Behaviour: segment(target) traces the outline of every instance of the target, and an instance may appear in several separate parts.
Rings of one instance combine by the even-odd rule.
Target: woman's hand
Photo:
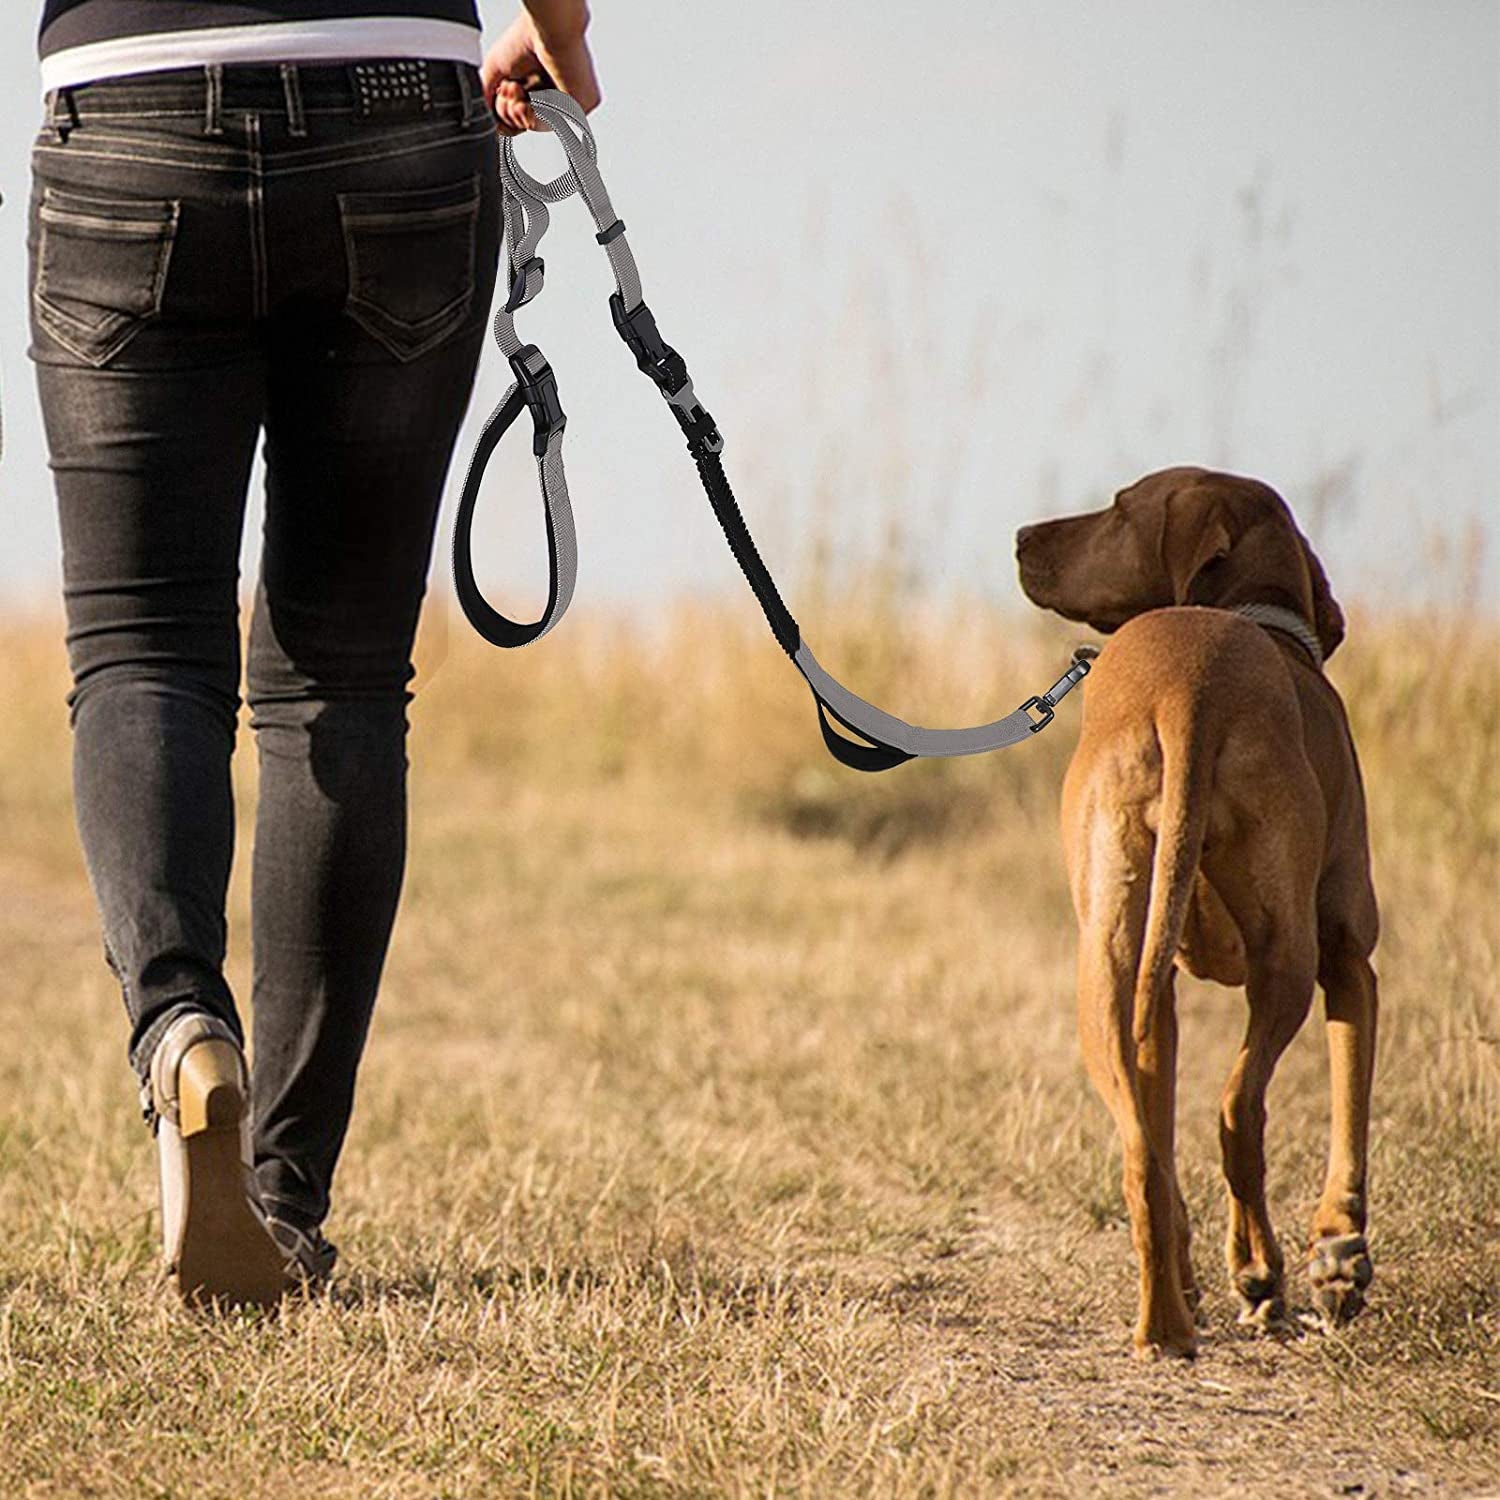
[[[512,135],[539,127],[526,95],[528,88],[555,86],[570,95],[587,113],[599,105],[601,94],[585,35],[590,16],[585,0],[526,0],[526,7],[489,51],[480,69],[485,92],[501,133]]]

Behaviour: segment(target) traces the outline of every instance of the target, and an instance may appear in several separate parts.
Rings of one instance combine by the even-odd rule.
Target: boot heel
[[[230,1043],[215,1039],[206,1039],[191,1046],[182,1056],[178,1074],[180,1133],[184,1139],[206,1131],[237,1130],[244,1112],[245,1096],[238,1050]]]

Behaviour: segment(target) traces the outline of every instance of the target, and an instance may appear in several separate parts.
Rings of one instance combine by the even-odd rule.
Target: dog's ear
[[[1233,539],[1223,517],[1208,508],[1167,505],[1164,509],[1164,525],[1161,550],[1174,605],[1208,603],[1215,590],[1212,574],[1214,566],[1229,556]]]
[[[1325,571],[1307,540],[1298,530],[1298,534],[1307,567],[1313,598],[1313,625],[1321,646],[1325,662],[1344,640],[1346,623],[1342,610],[1332,593]]]

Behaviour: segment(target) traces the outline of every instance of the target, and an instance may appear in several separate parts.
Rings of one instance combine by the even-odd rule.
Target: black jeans
[[[408,684],[442,488],[475,373],[496,274],[500,235],[496,137],[475,69],[446,62],[402,68],[227,66],[108,80],[53,95],[34,150],[30,232],[32,345],[60,514],[77,827],[102,925],[105,959],[120,983],[131,1024],[130,1062],[144,1078],[155,1042],[184,1005],[210,1009],[244,1035],[224,976],[226,895],[235,833],[230,771],[240,708],[239,552],[252,455],[265,430],[266,523],[244,677],[260,772],[252,871],[255,1146],[258,1182],[273,1211],[306,1227],[324,1218],[405,868]]]

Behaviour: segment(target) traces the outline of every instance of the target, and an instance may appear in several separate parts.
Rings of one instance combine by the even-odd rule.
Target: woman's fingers
[[[537,128],[536,118],[526,93],[526,87],[518,80],[506,79],[501,81],[494,98],[494,108],[498,122],[506,134],[516,134]]]
[[[588,16],[581,5],[543,32],[529,11],[523,11],[492,46],[482,62],[481,77],[485,93],[501,133],[508,135],[541,128],[527,96],[527,89],[556,86],[568,94],[587,112],[599,106],[602,96],[594,66],[583,32]]]

